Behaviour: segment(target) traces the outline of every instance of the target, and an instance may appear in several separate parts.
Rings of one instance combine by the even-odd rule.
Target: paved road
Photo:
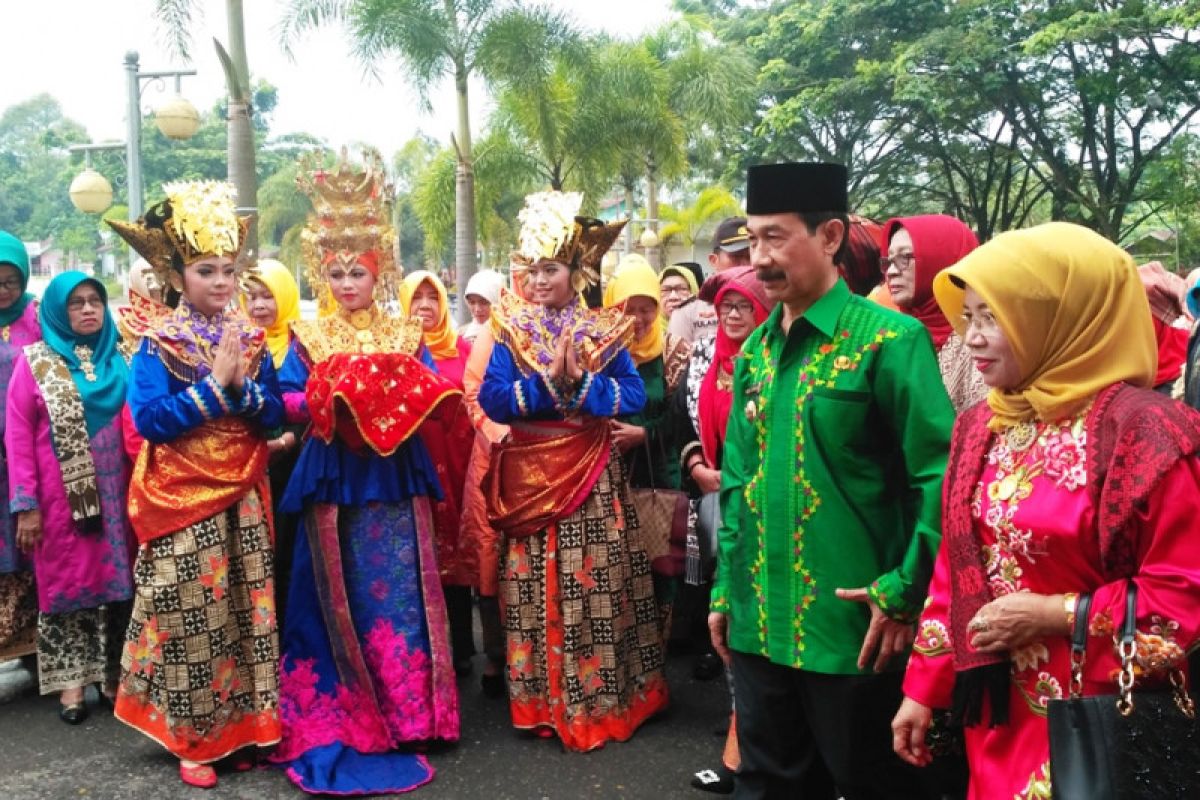
[[[492,800],[570,800],[589,798],[642,800],[703,800],[715,797],[690,788],[687,783],[695,769],[715,765],[722,741],[712,733],[726,721],[727,695],[721,680],[701,684],[690,677],[690,656],[671,656],[668,666],[673,705],[664,715],[643,727],[631,741],[587,754],[565,753],[556,741],[527,738],[509,727],[506,703],[482,697],[476,675],[460,680],[463,737],[460,744],[429,756],[439,773],[433,782],[412,794],[413,800],[488,798]],[[303,798],[281,773],[267,769],[241,774],[223,774],[214,792],[187,788],[178,779],[176,765],[160,747],[95,707],[87,722],[75,729],[57,720],[57,698],[26,694],[0,707],[0,799],[18,800],[82,798],[88,800],[175,798],[198,800]]]

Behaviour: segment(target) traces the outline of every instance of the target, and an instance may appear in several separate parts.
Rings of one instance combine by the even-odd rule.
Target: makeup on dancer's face
[[[574,292],[571,283],[570,268],[561,262],[543,259],[532,265],[528,270],[527,287],[530,293],[530,299],[537,303],[553,308],[561,308],[569,302]]]
[[[237,285],[236,271],[232,257],[211,256],[200,260],[186,266],[183,272],[183,294],[188,300],[201,314],[212,317],[221,312],[229,305]]]
[[[326,269],[326,276],[335,300],[343,308],[349,312],[369,307],[373,301],[373,291],[375,283],[375,277],[366,267],[354,260],[347,262],[336,258]]]

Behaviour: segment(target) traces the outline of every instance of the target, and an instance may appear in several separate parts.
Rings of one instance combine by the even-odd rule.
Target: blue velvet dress
[[[418,436],[411,436],[390,456],[350,448],[339,437],[328,443],[312,436],[305,442],[280,507],[300,514],[282,646],[281,703],[284,738],[272,760],[282,765],[295,785],[309,793],[359,795],[404,792],[432,780],[434,769],[410,744],[434,739],[456,740],[459,732],[457,693],[449,654],[447,621],[434,552],[429,500],[442,497],[436,470]],[[309,379],[308,357],[295,342],[280,379],[290,407],[307,410],[301,396]]]

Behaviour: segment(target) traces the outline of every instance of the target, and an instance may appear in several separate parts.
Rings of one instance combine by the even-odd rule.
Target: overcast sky
[[[139,51],[142,71],[176,68],[151,16],[154,0],[4,0],[5,45],[0,49],[0,110],[45,91],[59,100],[67,116],[83,124],[96,142],[125,138],[125,91],[124,54],[129,50]],[[248,55],[252,74],[279,87],[279,102],[271,125],[273,134],[303,131],[322,137],[332,146],[364,141],[380,148],[387,157],[419,130],[447,142],[455,117],[452,85],[448,83],[433,94],[434,112],[425,114],[395,64],[384,64],[380,81],[364,75],[361,65],[350,56],[347,38],[339,28],[306,35],[298,45],[294,62],[282,53],[276,29],[284,4],[281,0],[246,0],[244,7]],[[669,0],[549,0],[549,4],[567,11],[585,28],[606,30],[615,35],[633,37],[669,19]],[[224,0],[199,0],[205,14],[196,23],[193,56],[197,76],[184,79],[183,94],[202,110],[207,110],[224,91],[224,80],[210,39],[227,40]],[[143,90],[143,110],[152,108],[173,95],[173,84],[162,90],[152,83]],[[472,122],[477,130],[486,117],[486,97],[480,87],[473,87]]]

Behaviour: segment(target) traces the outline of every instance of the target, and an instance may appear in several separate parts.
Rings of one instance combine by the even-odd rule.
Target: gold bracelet
[[[1077,593],[1071,592],[1063,594],[1063,606],[1066,616],[1068,631],[1073,633],[1076,622],[1076,614],[1078,599]]]

